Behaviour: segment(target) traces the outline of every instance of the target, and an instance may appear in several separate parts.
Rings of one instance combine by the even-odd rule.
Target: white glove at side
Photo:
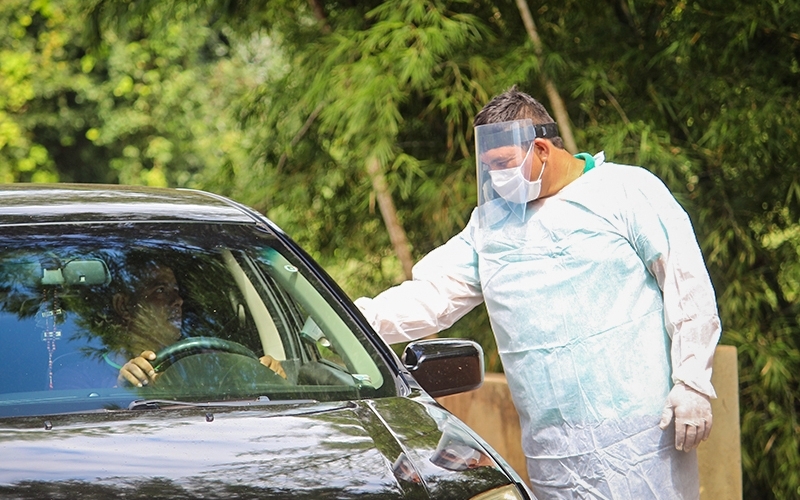
[[[708,439],[712,425],[712,411],[709,397],[679,382],[673,387],[668,396],[659,426],[663,430],[668,427],[674,416],[675,422],[675,443],[676,449],[688,452],[697,447],[701,441]]]

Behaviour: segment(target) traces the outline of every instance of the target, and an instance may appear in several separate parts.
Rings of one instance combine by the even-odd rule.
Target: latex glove
[[[679,382],[673,387],[668,396],[659,426],[663,430],[668,427],[674,416],[675,422],[675,443],[676,449],[688,452],[697,447],[701,441],[708,439],[712,425],[712,416],[710,400],[707,396]]]

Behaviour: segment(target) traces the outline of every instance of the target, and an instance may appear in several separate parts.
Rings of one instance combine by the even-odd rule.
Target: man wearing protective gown
[[[714,292],[688,216],[660,180],[643,168],[606,162],[603,153],[570,155],[562,146],[555,124],[541,104],[514,88],[495,98],[476,117],[476,156],[478,160],[479,203],[465,229],[417,263],[411,279],[372,298],[361,298],[355,301],[371,324],[390,343],[409,341],[446,329],[478,304],[485,303],[522,428],[522,446],[533,491],[539,498],[656,499],[699,498],[696,446],[709,435],[712,422],[709,399],[716,397],[710,380],[713,353],[721,331]]]

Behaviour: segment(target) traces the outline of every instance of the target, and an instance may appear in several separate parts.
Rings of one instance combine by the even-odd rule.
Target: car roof
[[[0,226],[49,223],[100,222],[153,222],[158,221],[177,222],[181,221],[204,222],[253,223],[260,225],[269,225],[272,230],[278,229],[253,210],[222,196],[198,190],[158,188],[135,186],[92,184],[19,184],[0,185]]]

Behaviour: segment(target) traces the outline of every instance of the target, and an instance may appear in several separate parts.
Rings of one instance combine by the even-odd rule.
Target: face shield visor
[[[533,141],[535,137],[552,138],[559,134],[555,123],[536,125],[528,119],[482,125],[475,127],[477,170],[479,223],[481,227],[488,228],[506,220],[511,216],[521,221],[525,221],[525,212],[528,202],[537,199],[541,192],[541,178],[544,168],[537,175],[537,179],[531,180],[531,170],[533,163]]]

